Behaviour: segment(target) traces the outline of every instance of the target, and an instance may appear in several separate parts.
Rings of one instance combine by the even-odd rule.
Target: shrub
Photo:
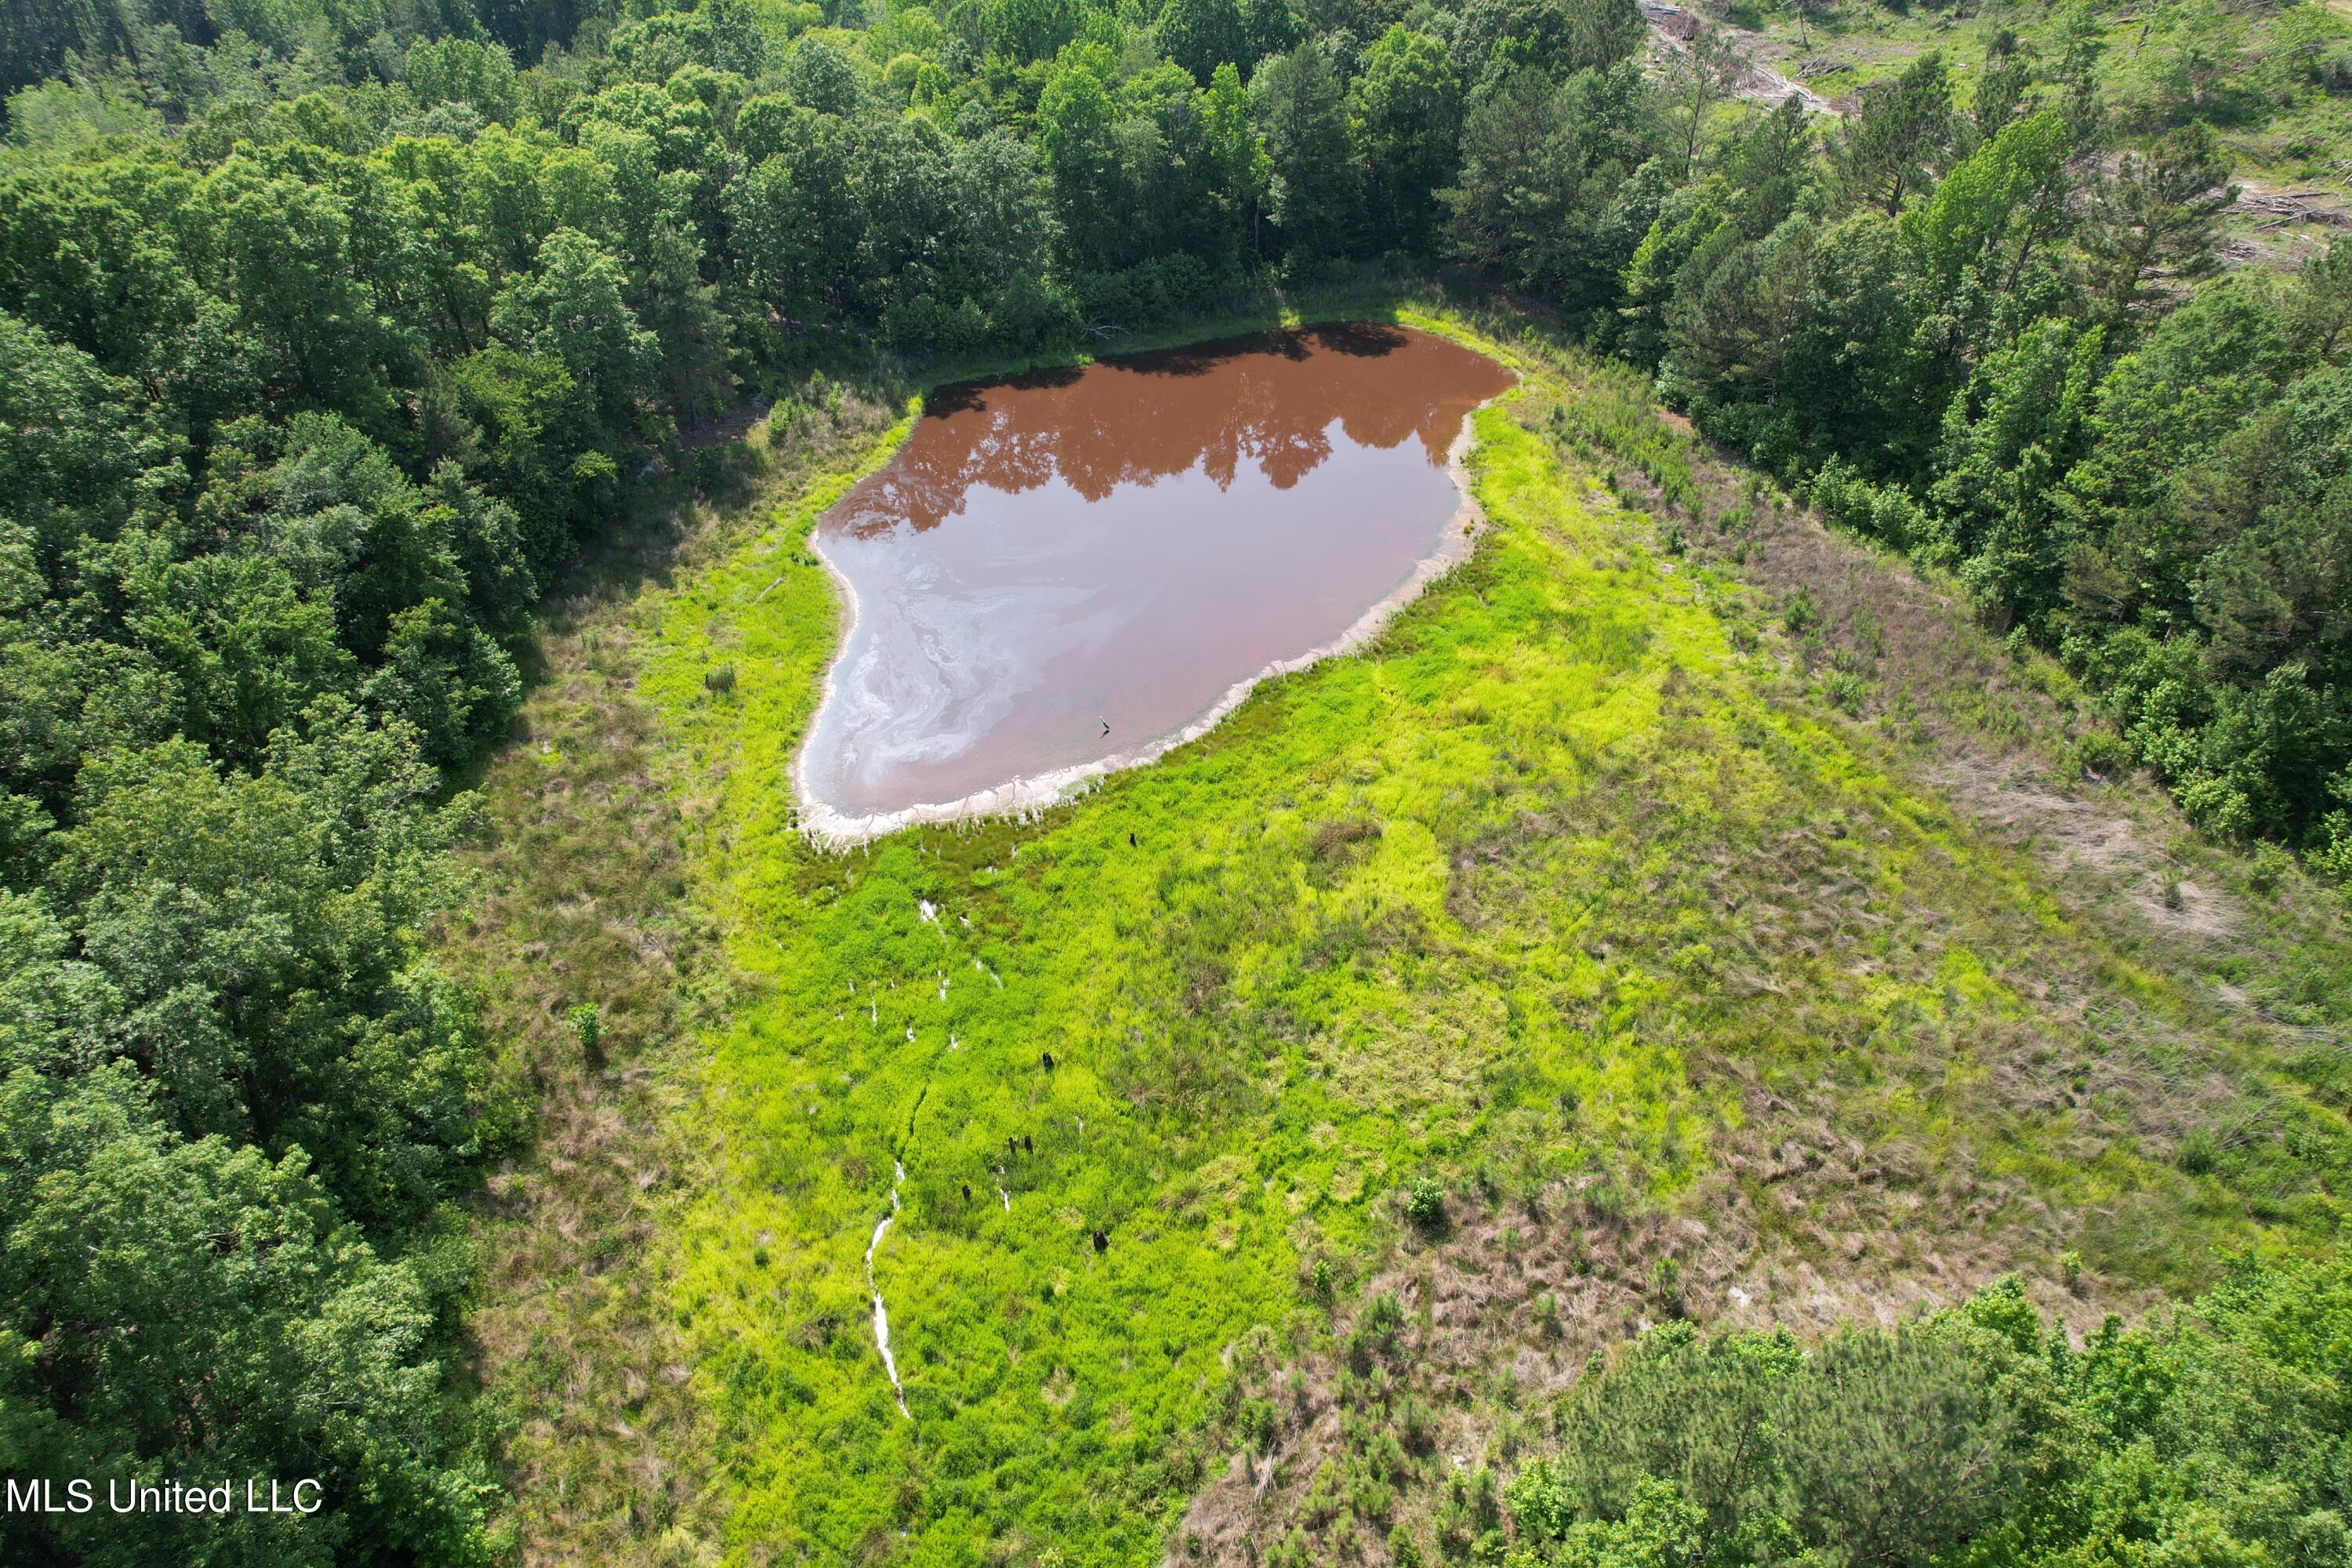
[[[1859,717],[1867,706],[1872,684],[1864,677],[1852,671],[1837,670],[1825,675],[1822,681],[1822,694],[1832,706],[1850,716]]]
[[[1652,1271],[1653,1292],[1661,1305],[1670,1310],[1680,1311],[1682,1298],[1682,1274],[1680,1262],[1673,1257],[1662,1257],[1656,1260]]]
[[[1270,1450],[1280,1426],[1279,1410],[1270,1400],[1250,1399],[1243,1405],[1242,1425],[1252,1447],[1261,1453]]]
[[[1444,1229],[1446,1220],[1444,1187],[1432,1178],[1422,1174],[1410,1179],[1401,1189],[1406,1215],[1412,1225],[1425,1232],[1434,1232]]]
[[[1375,1377],[1377,1360],[1392,1352],[1404,1320],[1403,1309],[1392,1293],[1384,1291],[1375,1296],[1365,1309],[1348,1341],[1347,1356],[1349,1369],[1357,1377]],[[1385,1386],[1384,1375],[1376,1379],[1372,1391],[1377,1395]]]
[[[601,1059],[601,1014],[598,1006],[592,1003],[580,1003],[571,1007],[566,1014],[566,1024],[584,1057],[593,1063]]]
[[[1801,636],[1820,622],[1821,615],[1818,605],[1808,589],[1801,585],[1783,606],[1781,618],[1784,628],[1792,636]]]
[[[1808,492],[1812,506],[1832,525],[1905,552],[1931,542],[1937,538],[1937,529],[1922,506],[1907,492],[1897,487],[1882,487],[1866,480],[1853,468],[1832,458],[1815,474]]]
[[[2098,730],[2083,737],[2074,746],[2074,757],[2078,767],[2083,773],[2103,780],[2117,778],[2132,766],[2134,760],[2131,749],[2122,737],[2109,731]]]

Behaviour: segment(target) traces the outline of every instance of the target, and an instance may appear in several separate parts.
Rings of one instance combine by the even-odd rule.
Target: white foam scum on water
[[[872,1329],[879,1354],[903,1417],[912,1420],[889,1343],[889,1329],[887,1309],[877,1282],[875,1268],[876,1255],[885,1235],[898,1215],[900,1207],[899,1186],[906,1177],[902,1163],[894,1160],[895,1183],[890,1194],[890,1211],[880,1217],[872,1234],[864,1258],[872,1304]]]
[[[795,826],[818,847],[835,850],[855,847],[912,826],[1003,817],[1032,822],[1045,810],[1081,792],[1104,774],[1147,764],[1208,732],[1242,704],[1260,682],[1307,669],[1327,658],[1345,656],[1369,644],[1398,612],[1470,556],[1486,519],[1473,496],[1465,459],[1474,437],[1474,415],[1467,415],[1447,454],[1447,470],[1461,499],[1433,552],[1418,563],[1402,585],[1369,608],[1337,637],[1294,658],[1275,661],[1234,684],[1204,715],[1175,733],[1097,761],[1013,781],[950,802],[919,805],[887,813],[852,816],[814,797],[805,778],[809,725],[790,769],[797,804]],[[814,530],[809,542],[842,597],[845,615],[840,647],[846,647],[858,611],[857,596],[846,575],[825,555]],[[834,698],[836,658],[824,675],[817,710]]]

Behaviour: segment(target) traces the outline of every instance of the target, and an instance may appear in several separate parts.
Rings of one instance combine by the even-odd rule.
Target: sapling
[[[583,1002],[572,1006],[567,1012],[565,1021],[585,1060],[593,1067],[601,1065],[603,1058],[601,1049],[602,1028],[600,1010],[596,1004]]]

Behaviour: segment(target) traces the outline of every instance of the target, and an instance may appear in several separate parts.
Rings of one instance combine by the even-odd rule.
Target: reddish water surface
[[[854,619],[801,763],[803,791],[846,819],[937,806],[1144,752],[1210,715],[1240,681],[1339,639],[1438,552],[1461,500],[1445,459],[1468,412],[1509,384],[1494,363],[1426,333],[1382,326],[1349,325],[1243,338],[941,392],[889,466],[851,491],[818,526],[817,544],[854,592]]]

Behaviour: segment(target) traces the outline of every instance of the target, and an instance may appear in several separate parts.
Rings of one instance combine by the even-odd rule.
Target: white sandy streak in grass
[[[890,1211],[880,1217],[873,1232],[864,1258],[872,1303],[872,1328],[878,1352],[892,1386],[901,1415],[912,1420],[890,1346],[887,1310],[877,1282],[875,1268],[877,1251],[901,1208],[898,1185],[905,1178],[903,1163],[894,1160],[895,1181],[890,1194]]]
[[[1293,658],[1274,661],[1233,684],[1205,714],[1175,733],[1095,761],[1012,782],[952,801],[915,805],[889,813],[853,817],[815,798],[807,784],[805,767],[812,723],[795,755],[792,769],[799,829],[819,847],[830,849],[850,848],[916,825],[1034,814],[1057,804],[1101,775],[1152,763],[1169,752],[1204,735],[1241,705],[1260,682],[1306,669],[1327,658],[1344,656],[1368,645],[1397,613],[1472,553],[1485,516],[1473,497],[1465,458],[1474,437],[1475,414],[1467,416],[1447,455],[1447,468],[1459,498],[1456,510],[1443,529],[1435,551],[1417,563],[1403,584],[1369,608],[1337,637]],[[810,547],[824,564],[845,605],[842,642],[845,646],[857,616],[858,598],[847,577],[824,553],[817,533],[811,531]],[[819,710],[834,695],[835,671],[828,666],[820,695]]]

